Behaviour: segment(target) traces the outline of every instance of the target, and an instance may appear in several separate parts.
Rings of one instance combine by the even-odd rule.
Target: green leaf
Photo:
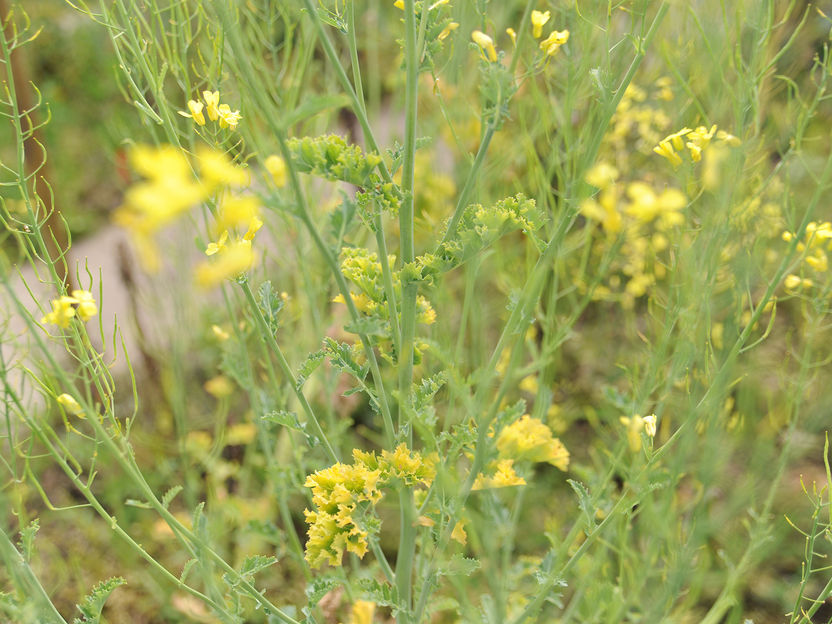
[[[98,584],[77,608],[81,611],[82,617],[73,619],[73,624],[98,624],[106,601],[113,590],[119,586],[127,584],[125,580],[119,577],[113,577]]]
[[[28,526],[20,531],[20,538],[19,545],[23,556],[26,561],[30,561],[33,551],[34,540],[39,528],[39,520],[36,518],[30,522]]]

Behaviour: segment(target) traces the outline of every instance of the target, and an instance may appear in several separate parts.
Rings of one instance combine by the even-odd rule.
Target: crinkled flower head
[[[560,440],[554,437],[551,431],[541,420],[525,415],[518,420],[503,429],[498,436],[496,445],[501,459],[527,460],[533,462],[548,462],[564,472],[568,469],[570,454]]]

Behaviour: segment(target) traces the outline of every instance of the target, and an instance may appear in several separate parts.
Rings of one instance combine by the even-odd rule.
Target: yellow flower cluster
[[[549,427],[540,420],[526,414],[502,430],[497,437],[498,458],[488,466],[488,474],[477,474],[472,490],[478,490],[492,488],[499,488],[525,484],[526,482],[515,470],[515,462],[549,463],[563,471],[568,469],[570,458],[569,452],[559,439],[555,437]]]
[[[73,290],[70,297],[65,295],[51,301],[52,311],[41,318],[41,323],[50,323],[62,328],[68,328],[72,318],[77,317],[86,322],[98,313],[98,308],[94,298],[90,292],[85,290]]]
[[[160,256],[153,240],[155,233],[197,204],[216,194],[224,195],[216,225],[217,240],[207,246],[206,255],[217,256],[216,261],[203,263],[196,270],[196,281],[203,286],[212,286],[227,278],[236,276],[252,266],[255,259],[250,243],[262,225],[259,213],[259,204],[254,197],[232,195],[228,191],[246,186],[250,182],[247,171],[235,164],[227,154],[204,146],[198,148],[195,159],[199,174],[198,180],[194,175],[191,163],[182,151],[172,146],[155,147],[140,145],[130,150],[129,157],[133,167],[144,179],[130,187],[126,193],[124,203],[116,212],[115,221],[130,230],[143,263],[152,271],[160,267]],[[229,232],[236,228],[245,228],[245,234],[229,242]]]
[[[664,138],[652,149],[655,153],[668,159],[675,168],[681,165],[683,161],[679,152],[683,152],[687,147],[692,162],[699,162],[702,158],[703,151],[711,144],[711,140],[716,136],[717,140],[732,147],[740,144],[740,139],[720,129],[717,133],[717,125],[713,124],[709,129],[701,125],[694,130],[686,127]]]
[[[527,414],[502,430],[498,435],[496,445],[501,459],[512,459],[516,461],[547,462],[564,472],[568,469],[570,454],[560,440],[554,437],[551,430],[541,420],[531,417]]]
[[[206,90],[202,92],[204,103],[197,100],[189,100],[187,104],[188,111],[178,111],[178,113],[184,117],[191,118],[197,125],[202,126],[206,125],[205,113],[210,121],[219,121],[220,128],[229,128],[234,131],[242,117],[239,111],[232,111],[228,104],[220,104],[219,100],[220,96],[219,91],[210,91]]]
[[[571,33],[567,30],[559,31],[553,30],[547,38],[541,41],[539,47],[545,54],[547,58],[555,55],[561,46],[567,42]]]
[[[368,531],[361,519],[363,514],[371,509],[383,496],[380,488],[397,483],[412,487],[419,484],[430,485],[435,475],[435,457],[423,458],[420,453],[410,451],[405,444],[400,444],[393,452],[384,450],[379,457],[374,452],[353,451],[353,464],[337,463],[308,477],[304,485],[311,489],[314,510],[305,510],[306,521],[309,525],[306,558],[311,566],[317,568],[326,563],[335,566],[340,565],[345,551],[363,558],[368,546]]]
[[[688,202],[686,197],[679,189],[667,188],[657,194],[648,184],[640,181],[632,182],[623,187],[617,183],[619,172],[614,166],[602,162],[593,167],[586,175],[586,181],[600,190],[596,199],[590,198],[581,203],[580,210],[584,216],[599,223],[608,236],[625,235],[615,268],[623,274],[626,281],[624,288],[624,303],[628,306],[632,305],[634,299],[644,295],[656,279],[664,276],[664,266],[659,262],[651,261],[669,246],[668,232],[685,221],[683,211]],[[601,285],[596,290],[595,297],[604,298],[612,293],[610,287]],[[621,279],[618,275],[614,275],[610,285],[615,286]]]
[[[828,271],[828,260],[827,251],[832,250],[832,223],[828,222],[817,223],[813,221],[807,224],[803,240],[798,242],[796,247],[799,252],[804,253],[803,263],[816,273],[822,273]],[[794,274],[789,274],[784,281],[785,287],[790,290],[795,290],[799,288],[811,288],[815,282],[809,278],[803,278]],[[784,241],[790,242],[795,238],[795,234],[784,230],[782,237]]]
[[[490,62],[496,62],[498,59],[496,49],[492,38],[479,30],[474,30],[471,34],[472,40],[482,49],[483,57],[486,60]]]

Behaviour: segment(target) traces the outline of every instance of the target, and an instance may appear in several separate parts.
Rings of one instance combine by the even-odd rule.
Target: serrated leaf
[[[91,592],[77,608],[81,613],[83,617],[73,619],[74,624],[98,624],[106,601],[113,590],[122,585],[126,585],[126,581],[120,577],[113,577],[96,585]]]
[[[305,592],[307,599],[309,608],[314,608],[327,593],[341,585],[341,580],[329,576],[324,576],[313,579],[307,586]]]
[[[570,479],[566,480],[575,492],[578,498],[578,504],[584,515],[587,522],[588,528],[592,529],[596,526],[595,517],[595,509],[588,491],[580,482]]]
[[[277,558],[273,556],[254,555],[246,558],[239,570],[240,575],[250,579],[263,570],[277,563]]]
[[[298,371],[296,381],[296,385],[297,389],[300,389],[309,377],[320,365],[324,360],[326,356],[326,352],[322,349],[308,354]]]
[[[374,579],[368,578],[361,578],[357,583],[360,589],[365,593],[368,598],[379,606],[386,606],[392,608],[394,617],[401,609],[399,605],[397,589],[388,583],[382,583]]]
[[[39,528],[39,520],[36,518],[29,523],[29,525],[20,531],[20,538],[19,545],[23,556],[26,561],[30,561],[33,551],[34,540]]]
[[[184,565],[181,573],[179,577],[180,582],[185,583],[187,577],[193,567],[197,562],[197,558],[192,558],[187,561]]]
[[[168,508],[170,504],[174,499],[184,488],[180,485],[175,485],[166,492],[162,498],[161,501],[162,506],[166,509]]]
[[[297,415],[293,412],[286,410],[277,410],[264,414],[261,418],[267,422],[297,430],[301,429]]]
[[[467,558],[461,555],[454,555],[452,558],[440,566],[438,570],[438,575],[449,576],[468,576],[481,567],[479,560],[471,558]]]

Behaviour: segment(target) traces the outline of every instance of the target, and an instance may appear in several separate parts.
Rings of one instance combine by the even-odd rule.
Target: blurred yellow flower
[[[545,52],[546,56],[553,56],[558,50],[558,49],[568,41],[570,34],[569,30],[558,31],[556,30],[551,32],[549,36],[539,44],[540,49]]]
[[[479,30],[474,30],[471,34],[472,40],[482,49],[484,56],[489,62],[497,62],[497,53],[492,38]]]
[[[95,300],[90,292],[85,290],[73,290],[71,294],[78,304],[77,311],[78,317],[83,321],[87,321],[98,313],[98,308]]]
[[[61,296],[60,298],[51,301],[52,311],[41,318],[41,323],[49,323],[57,325],[58,327],[65,328],[69,327],[70,321],[76,314],[76,309],[72,306],[78,301],[72,297],[66,296]]]
[[[442,41],[445,39],[454,31],[459,27],[459,23],[452,21],[446,25],[437,37],[438,41]]]
[[[66,411],[72,415],[83,419],[84,417],[83,409],[76,399],[68,393],[62,393],[57,398],[57,402],[63,406],[66,410]]]
[[[243,273],[252,267],[255,261],[255,255],[251,247],[250,241],[240,240],[228,245],[226,249],[217,254],[217,261],[203,263],[197,267],[195,276],[197,284],[205,288],[210,288],[215,286],[227,279],[232,279]]]
[[[213,91],[205,90],[203,93],[203,98],[206,104],[206,110],[208,117],[211,121],[216,121],[219,116],[219,91]]]
[[[542,36],[542,28],[549,20],[551,15],[549,10],[544,12],[533,10],[531,14],[531,19],[533,30],[533,37],[537,39]]]
[[[500,457],[504,459],[525,460],[536,462],[548,462],[564,472],[568,468],[570,456],[568,451],[558,438],[554,437],[551,430],[539,419],[524,415],[518,420],[503,429],[498,436],[496,444]]]
[[[281,188],[287,185],[287,169],[285,161],[282,157],[273,154],[267,157],[264,163],[266,169],[272,177],[272,179],[277,187]]]

